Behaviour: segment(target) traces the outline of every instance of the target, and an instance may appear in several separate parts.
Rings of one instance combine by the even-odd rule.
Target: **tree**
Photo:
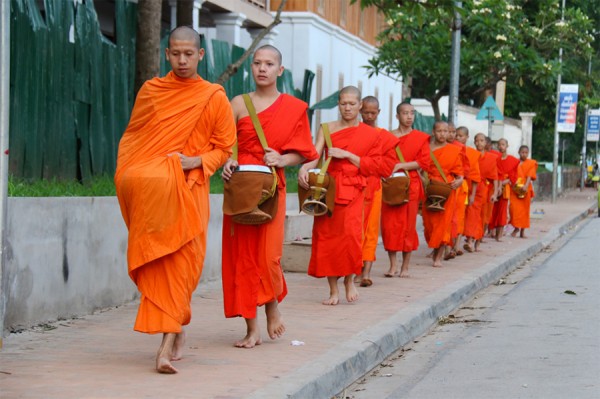
[[[587,57],[591,52],[593,22],[580,9],[573,7],[567,10],[564,24],[560,22],[560,9],[556,0],[541,0],[534,2],[523,0],[468,0],[463,2],[462,19],[460,98],[465,103],[479,105],[485,98],[485,94],[494,89],[497,82],[502,79],[523,85],[527,82],[537,86],[545,98],[556,90],[556,78],[559,69],[557,61],[558,47],[569,48],[572,56]],[[438,101],[448,93],[450,66],[451,28],[455,2],[448,0],[431,1],[417,0],[361,0],[361,6],[377,6],[386,17],[388,26],[380,35],[380,44],[376,56],[371,59],[367,68],[371,75],[381,73],[412,78],[412,97],[422,97],[431,102],[436,119],[441,118]],[[517,90],[519,86],[507,89]]]
[[[136,37],[136,54],[134,90],[136,94],[145,81],[150,79],[158,75],[160,70],[160,37],[162,0],[139,0],[138,5],[138,23]]]

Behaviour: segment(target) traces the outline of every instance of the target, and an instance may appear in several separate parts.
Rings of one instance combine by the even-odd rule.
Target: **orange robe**
[[[508,216],[508,204],[510,196],[510,186],[516,182],[517,178],[517,171],[519,164],[519,160],[512,156],[508,155],[503,159],[498,157],[498,179],[502,181],[508,178],[511,181],[503,187],[501,196],[494,204],[491,218],[489,222],[489,230],[493,229],[497,227],[503,227],[507,224]]]
[[[511,225],[516,228],[530,228],[530,208],[531,200],[534,196],[533,186],[531,183],[524,198],[519,198],[515,192],[511,188],[510,205],[509,203],[510,221]],[[524,184],[528,176],[532,182],[537,179],[537,161],[528,158],[527,160],[520,162],[518,169],[517,184]]]
[[[479,159],[481,155],[476,149],[465,146],[467,158],[469,163],[469,167],[468,171],[465,175],[465,179],[462,186],[462,190],[464,193],[464,197],[457,199],[457,209],[456,222],[457,234],[461,234],[464,235],[466,216],[467,209],[469,205],[468,204],[469,197],[473,191],[473,183],[477,183],[477,186],[481,179],[479,167]]]
[[[462,234],[468,237],[473,237],[476,231],[482,231],[483,224],[481,220],[481,209],[484,198],[480,189],[479,185],[485,186],[485,180],[482,184],[482,177],[479,164],[480,164],[481,153],[475,149],[470,147],[466,147],[468,157],[470,165],[470,170],[466,180],[468,188],[468,196],[470,196],[473,191],[473,183],[477,183],[474,200],[473,203],[466,206],[462,223],[463,230]]]
[[[333,147],[346,150],[360,157],[360,168],[356,167],[347,160],[333,158],[327,172],[334,177],[336,184],[336,193],[335,204],[332,216],[323,215],[314,218],[312,237],[312,250],[308,270],[308,274],[314,277],[343,276],[361,273],[362,265],[363,218],[364,194],[368,176],[377,175],[381,160],[381,148],[380,141],[381,137],[375,129],[363,123],[355,127],[347,128],[334,132],[331,136]]]
[[[488,187],[487,200],[484,206],[483,211],[484,213],[483,217],[483,221],[484,225],[489,224],[492,214],[494,206],[494,202],[491,202],[491,198],[494,193],[494,187],[493,182],[488,181]],[[495,150],[491,150],[487,152],[488,156],[493,158],[497,165],[498,160],[501,154]],[[498,166],[496,166],[496,170],[498,170]]]
[[[480,153],[479,163],[480,177],[481,179],[478,185],[474,202],[467,209],[464,235],[478,240],[482,238],[484,233],[483,227],[484,227],[487,208],[487,204],[491,204],[490,197],[494,188],[494,181],[498,179],[497,168],[497,157],[489,152]]]
[[[412,170],[408,172],[410,177],[409,196],[409,203],[397,206],[382,204],[381,219],[381,231],[384,247],[387,251],[411,252],[418,249],[419,243],[416,226],[419,203],[424,197],[424,191],[420,176],[416,170]],[[429,135],[418,130],[414,130],[399,138],[400,149],[406,162],[416,161],[422,170],[428,170],[431,162],[430,158]],[[396,151],[385,153],[383,164],[392,166],[399,162]]]
[[[471,168],[467,152],[466,146],[457,140],[455,140],[449,144],[456,146],[461,149],[460,154],[461,160],[463,164],[463,170],[462,175],[464,179],[461,186],[454,190],[456,198],[454,207],[452,210],[452,219],[449,230],[447,233],[453,241],[459,234],[463,234],[464,224],[464,216],[466,208],[466,202],[468,198],[468,186],[467,179]]]
[[[134,330],[147,333],[178,333],[191,319],[190,301],[201,274],[205,255],[209,213],[209,178],[228,158],[235,140],[235,127],[231,108],[222,87],[199,79],[182,79],[171,72],[163,78],[155,78],[146,82],[138,93],[129,124],[120,142],[115,177],[116,190],[122,214],[129,231],[127,256],[129,274],[141,293],[141,299]],[[202,156],[202,167],[183,172],[179,156],[168,156],[176,151],[189,156]]]
[[[281,302],[288,292],[280,263],[284,238],[284,225],[286,209],[286,185],[284,169],[280,167],[277,171],[278,177],[278,208],[276,216],[270,222],[259,225],[246,225],[234,223],[229,215],[224,215],[222,234],[222,277],[225,317],[233,317],[256,318],[256,307],[275,300]],[[282,154],[293,152],[301,155],[308,161],[316,159],[318,155],[313,145],[307,114],[307,103],[283,93],[274,103],[258,115],[268,146]],[[243,165],[265,165],[263,161],[264,152],[250,117],[246,116],[238,120],[237,126],[238,144],[238,164]]]
[[[376,250],[379,234],[382,198],[381,177],[387,177],[392,172],[382,163],[379,175],[371,176],[367,177],[367,186],[365,192],[364,223],[364,236],[362,249],[363,251],[363,261],[376,261]],[[381,140],[380,142],[382,154],[393,151],[398,142],[398,138],[385,129],[380,129]]]
[[[430,248],[439,248],[442,244],[451,245],[450,237],[447,233],[450,229],[456,197],[456,190],[453,190],[444,204],[444,212],[431,212],[427,210],[426,203],[423,203],[422,214],[424,228],[425,238]],[[454,176],[462,175],[463,171],[462,157],[460,156],[461,148],[450,145],[446,145],[433,151],[434,156],[436,157],[440,166],[447,178],[447,183],[454,181]],[[432,159],[432,162],[428,172],[430,180],[440,181],[444,181],[438,169]]]

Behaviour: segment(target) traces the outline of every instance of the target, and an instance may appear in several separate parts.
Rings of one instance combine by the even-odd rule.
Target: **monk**
[[[530,227],[530,206],[532,198],[534,197],[533,182],[537,177],[537,162],[532,159],[528,159],[529,155],[529,147],[523,144],[519,149],[520,162],[518,168],[516,184],[511,189],[509,208],[510,218],[510,222],[514,229],[510,236],[515,237],[520,233],[520,238],[527,238],[525,235],[525,229]]]
[[[492,215],[489,224],[489,230],[494,233],[494,237],[496,241],[500,241],[503,234],[504,228],[507,224],[508,214],[508,204],[510,197],[510,187],[517,181],[517,171],[519,164],[519,159],[507,154],[508,141],[502,137],[498,142],[498,150],[502,155],[498,159],[499,191],[497,194],[498,199],[494,204]]]
[[[225,317],[244,317],[246,324],[246,336],[233,344],[240,348],[252,348],[262,343],[257,317],[257,307],[265,305],[268,335],[272,340],[284,335],[285,327],[278,306],[288,293],[280,262],[283,247],[286,204],[286,184],[284,168],[318,157],[312,142],[306,103],[289,95],[279,93],[277,89],[277,77],[282,75],[284,70],[280,51],[273,46],[265,45],[254,52],[251,68],[256,87],[256,91],[249,93],[264,132],[268,148],[263,150],[242,96],[233,97],[231,104],[237,127],[237,160],[229,159],[223,169],[223,179],[228,180],[239,165],[260,165],[276,168],[278,180],[278,202],[277,213],[271,221],[258,225],[246,225],[233,222],[231,216],[224,215],[222,235],[222,277]]]
[[[488,190],[488,200],[484,207],[484,215],[483,219],[484,225],[484,236],[488,234],[493,237],[493,232],[489,228],[489,223],[491,219],[495,201],[491,201],[492,195],[497,199],[499,195],[498,193],[499,185],[498,187],[499,182],[496,180],[494,183],[494,191]],[[485,151],[491,156],[495,157],[497,162],[499,157],[502,156],[500,152],[493,148],[492,141],[490,137],[484,136],[486,145],[485,146]]]
[[[428,209],[427,202],[423,202],[422,213],[425,237],[429,247],[433,249],[433,267],[442,267],[442,261],[444,250],[446,245],[451,245],[450,237],[447,233],[451,225],[456,196],[455,190],[462,185],[464,179],[462,175],[463,171],[462,159],[460,155],[461,149],[457,146],[447,144],[446,139],[448,132],[448,124],[442,121],[438,121],[434,123],[430,144],[432,164],[427,172],[430,181],[446,182],[451,185],[452,190],[444,204],[444,211],[439,211],[435,212]],[[436,158],[440,169],[435,163]]]
[[[453,233],[456,226],[456,235],[453,239],[454,245],[454,249],[457,255],[464,254],[460,247],[460,243],[465,232],[465,228],[467,209],[474,205],[478,186],[481,179],[479,165],[479,161],[481,154],[475,149],[466,145],[469,135],[468,127],[462,126],[456,129],[456,141],[464,145],[469,166],[468,170],[466,170],[465,179],[461,188],[459,188],[458,193],[464,192],[464,195],[457,195],[457,202],[455,218],[453,220]]]
[[[315,216],[312,234],[312,248],[308,271],[308,275],[319,278],[327,277],[329,288],[329,298],[323,301],[323,305],[337,305],[339,301],[338,279],[343,277],[346,297],[347,301],[351,303],[359,299],[359,294],[354,284],[354,276],[362,271],[362,248],[364,193],[367,184],[367,176],[376,175],[381,161],[380,137],[377,130],[359,121],[359,112],[362,104],[360,91],[355,86],[347,86],[340,91],[338,102],[341,119],[327,124],[331,136],[332,148],[327,148],[327,155],[333,157],[327,172],[335,179],[336,188],[335,203],[332,215]],[[316,160],[304,164],[299,170],[298,183],[303,187],[308,189],[308,171],[318,165]],[[316,149],[319,154],[323,153],[325,146],[323,125],[317,134]]]
[[[382,171],[379,177],[376,175],[367,177],[367,186],[365,192],[364,221],[364,235],[362,248],[363,254],[363,263],[362,274],[354,281],[359,283],[361,287],[368,287],[373,284],[370,275],[373,263],[376,259],[376,249],[379,237],[382,197],[381,177],[388,177],[390,173],[382,163]],[[373,96],[365,96],[362,101],[362,107],[360,112],[363,123],[376,128],[377,117],[380,112],[378,99]],[[398,139],[386,130],[382,128],[378,130],[381,135],[382,154],[393,150],[397,144]]]
[[[497,157],[486,150],[488,141],[486,136],[482,133],[477,133],[474,138],[474,142],[476,149],[480,154],[479,162],[480,182],[477,186],[473,203],[467,207],[464,234],[467,240],[463,248],[468,252],[479,252],[479,247],[482,241],[484,234],[484,228],[487,204],[496,202],[497,198],[498,175],[497,170]]]
[[[413,129],[415,114],[414,108],[410,103],[402,102],[396,108],[396,117],[399,122],[399,127],[390,133],[399,138],[398,147],[404,159],[403,163],[395,151],[384,153],[384,164],[393,164],[393,172],[402,171],[408,174],[410,179],[409,192],[409,202],[401,205],[394,205],[382,204],[381,219],[381,231],[384,247],[388,254],[390,265],[385,277],[391,277],[398,276],[402,278],[409,278],[409,266],[412,252],[418,249],[419,243],[416,226],[419,203],[424,197],[424,190],[418,170],[429,170],[430,162],[429,134]],[[397,252],[402,252],[402,262],[399,274],[397,270]]]
[[[166,57],[173,69],[165,77],[152,79],[144,83],[137,96],[129,124],[119,144],[115,182],[118,200],[125,223],[129,231],[127,256],[129,275],[142,294],[134,330],[150,334],[163,333],[163,338],[156,357],[156,368],[159,373],[171,374],[178,372],[171,362],[182,358],[185,336],[183,326],[189,324],[191,317],[191,298],[201,275],[205,254],[209,215],[209,178],[227,159],[235,142],[235,127],[229,102],[222,87],[203,80],[197,73],[197,65],[204,55],[198,34],[192,28],[178,27],[170,33]]]
[[[448,134],[446,138],[446,143],[460,147],[460,155],[463,166],[463,175],[464,179],[461,186],[456,189],[456,194],[455,207],[451,210],[452,214],[452,221],[446,234],[450,235],[451,245],[446,246],[444,260],[449,260],[459,256],[463,255],[463,251],[458,247],[464,228],[464,217],[468,193],[468,178],[470,171],[470,164],[465,144],[456,139],[457,135],[457,130],[455,126],[452,122],[448,122]]]

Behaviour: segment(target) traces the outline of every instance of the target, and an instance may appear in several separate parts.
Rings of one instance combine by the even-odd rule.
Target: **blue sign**
[[[588,115],[587,128],[587,134],[586,141],[600,141],[600,109],[598,110],[593,110],[589,111]]]
[[[564,132],[574,133],[576,125],[576,116],[578,96],[578,84],[560,84],[559,103],[559,108],[557,118],[557,131]]]
[[[477,120],[490,120],[492,123],[497,120],[503,120],[504,118],[492,96],[488,96],[481,109],[478,113],[476,117]]]

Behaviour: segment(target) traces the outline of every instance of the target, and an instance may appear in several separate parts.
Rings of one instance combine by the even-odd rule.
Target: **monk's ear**
[[[204,48],[200,48],[198,52],[199,56],[199,61],[203,61],[202,60],[205,54],[205,50]]]
[[[285,69],[283,65],[280,65],[279,69],[278,76],[282,76],[284,69]]]

